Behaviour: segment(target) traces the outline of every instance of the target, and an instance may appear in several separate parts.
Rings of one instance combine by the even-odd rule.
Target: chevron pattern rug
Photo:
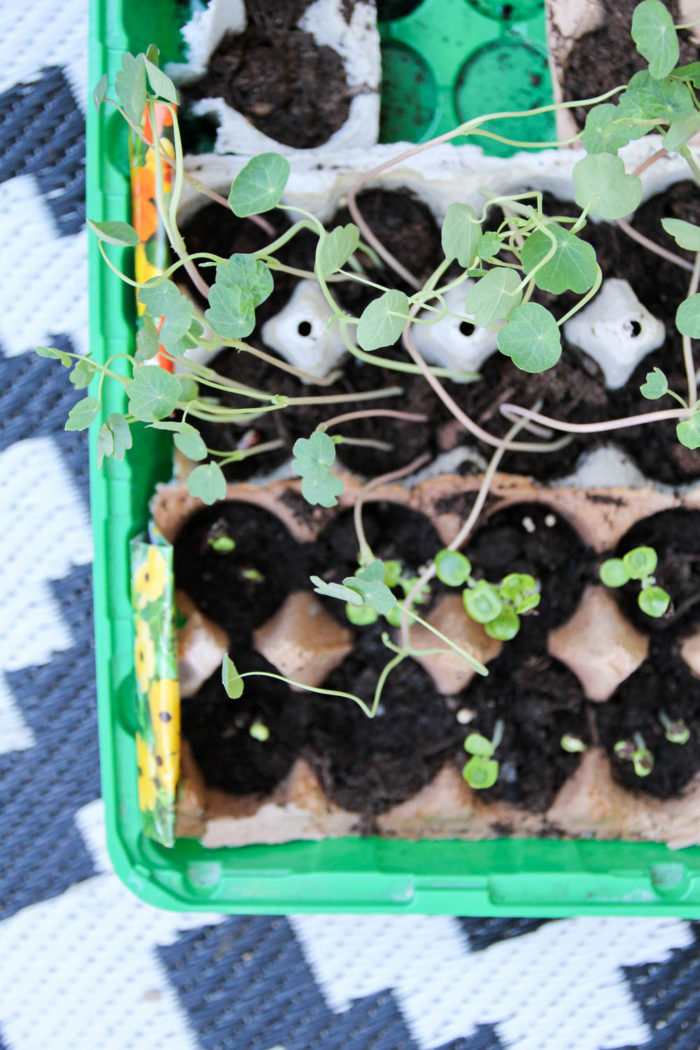
[[[5,0],[0,20],[0,213],[4,230],[0,290],[0,463],[2,579],[0,630],[0,1050],[374,1050],[697,1050],[700,1045],[700,924],[671,919],[486,920],[437,917],[207,917],[159,912],[133,898],[112,872],[104,844],[99,786],[90,589],[92,546],[88,513],[87,449],[84,436],[62,430],[74,394],[65,372],[30,352],[36,343],[87,350],[86,233],[84,221],[84,141],[86,85],[86,3],[68,0],[62,5]]]

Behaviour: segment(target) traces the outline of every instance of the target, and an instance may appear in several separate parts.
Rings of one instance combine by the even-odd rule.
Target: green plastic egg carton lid
[[[382,60],[381,141],[425,141],[483,113],[527,110],[552,103],[552,89],[547,57],[544,0],[513,0],[512,4],[494,0],[381,0],[378,5]],[[555,137],[553,114],[547,113],[525,119],[511,118],[499,122],[498,133],[504,137],[527,142],[547,141]],[[472,140],[488,153],[507,157],[518,148],[481,136]]]
[[[144,429],[123,463],[110,460],[97,469],[96,430],[110,412],[124,409],[109,397],[91,434],[91,496],[95,538],[94,592],[101,769],[109,852],[119,877],[144,901],[170,910],[258,914],[269,913],[336,912],[562,916],[591,914],[700,916],[700,847],[673,852],[662,844],[586,841],[518,840],[415,842],[367,838],[208,850],[195,840],[178,840],[172,849],[143,837],[138,805],[134,724],[134,642],[129,590],[129,540],[147,526],[149,499],[157,482],[168,478],[172,468],[168,439],[162,432]],[[106,71],[112,84],[124,50],[141,51],[151,41],[159,44],[165,61],[182,57],[176,18],[190,9],[164,0],[135,5],[127,0],[90,0],[89,81],[93,86]],[[95,221],[124,220],[129,217],[129,183],[114,143],[114,114],[88,106],[88,213]],[[98,361],[133,349],[136,318],[131,295],[104,265],[94,239],[90,245],[90,333],[92,353]],[[392,32],[411,28],[423,11],[436,10],[438,0],[426,0],[419,9],[392,23]],[[449,50],[456,57],[442,84],[451,84],[464,43]],[[468,7],[466,0],[440,0],[455,13]],[[496,25],[496,43],[517,27],[511,19],[504,30]],[[473,1],[483,24],[485,0]],[[489,41],[473,36],[472,52]],[[457,40],[456,13],[449,32]]]

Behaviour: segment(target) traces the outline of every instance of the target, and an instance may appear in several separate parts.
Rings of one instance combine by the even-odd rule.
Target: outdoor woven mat
[[[674,919],[576,919],[561,921],[404,916],[212,917],[162,913],[134,899],[113,874],[104,847],[99,787],[90,588],[91,540],[88,513],[87,454],[85,435],[64,433],[63,422],[75,395],[64,370],[30,353],[37,342],[81,350],[87,348],[86,235],[83,212],[87,26],[85,0],[57,4],[5,0],[0,15],[0,209],[3,231],[0,295],[0,461],[2,584],[0,619],[0,1050],[281,1050],[697,1050],[700,1045],[700,925]]]

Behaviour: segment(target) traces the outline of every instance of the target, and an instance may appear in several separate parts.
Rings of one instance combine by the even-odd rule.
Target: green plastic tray
[[[147,502],[157,481],[169,478],[171,467],[167,442],[154,430],[138,434],[138,448],[121,464],[108,459],[105,470],[96,469],[94,426],[91,437],[91,489],[95,542],[94,580],[97,672],[102,775],[109,851],[118,875],[140,898],[166,909],[241,913],[348,912],[410,912],[473,915],[565,916],[586,914],[671,915],[700,918],[700,847],[672,853],[661,844],[634,844],[581,841],[501,840],[482,842],[411,842],[353,838],[207,851],[196,841],[181,840],[170,850],[143,837],[137,800],[134,732],[133,633],[129,594],[128,540],[147,526]],[[135,5],[123,0],[91,0],[89,59],[91,84],[105,71],[112,81],[124,49],[141,50],[151,41],[158,42],[166,58],[176,58],[179,44],[171,0]],[[88,121],[88,214],[97,221],[129,218],[129,189],[118,124],[105,106],[99,117],[90,105]],[[103,266],[94,242],[90,246],[91,350],[98,360],[133,347],[134,315],[132,294]],[[121,406],[109,401],[102,406],[102,418]]]

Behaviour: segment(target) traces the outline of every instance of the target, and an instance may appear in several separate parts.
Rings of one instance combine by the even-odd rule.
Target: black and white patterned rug
[[[90,588],[91,539],[88,512],[87,451],[84,435],[64,433],[63,422],[75,395],[64,371],[30,353],[36,343],[87,349],[86,235],[83,210],[87,24],[85,0],[68,0],[62,5],[5,0],[0,15],[0,211],[3,230],[0,295],[0,457],[2,598],[0,613],[0,1050],[363,1050],[697,1050],[700,1046],[700,925],[675,919],[578,919],[559,921],[402,916],[206,917],[160,912],[138,901],[117,881],[105,852],[99,786]]]

